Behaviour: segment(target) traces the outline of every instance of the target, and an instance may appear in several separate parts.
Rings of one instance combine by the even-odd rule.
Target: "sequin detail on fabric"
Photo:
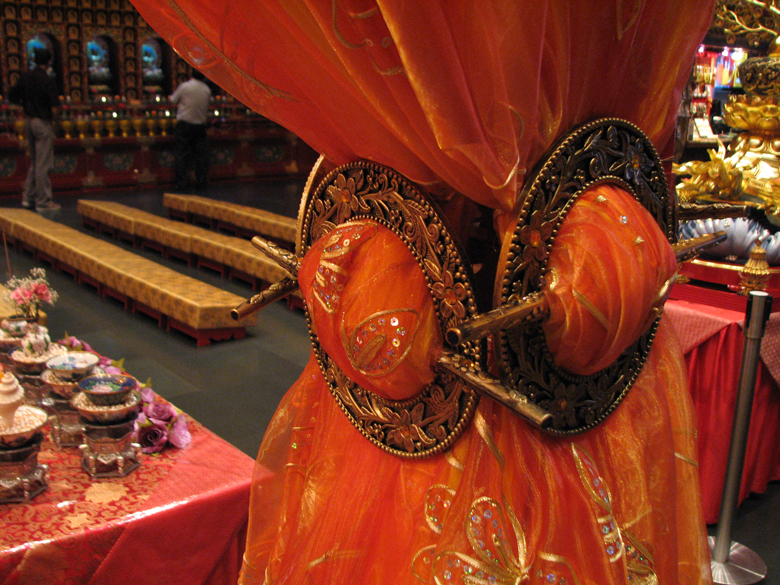
[[[625,564],[628,579],[631,583],[643,585],[657,585],[658,580],[654,570],[653,558],[645,548],[629,533],[621,528],[614,516],[611,497],[608,487],[601,476],[591,456],[582,448],[572,444],[572,450],[581,481],[593,501],[606,514],[597,518],[601,527],[604,549],[610,562],[617,562],[623,559]]]
[[[377,226],[373,224],[361,223],[354,223],[336,229],[329,236],[321,255],[313,283],[314,296],[327,311],[332,314],[338,309],[344,289],[349,279],[349,272],[344,266],[348,261],[348,255],[374,236],[377,232]]]
[[[380,312],[372,315],[358,325],[351,334],[346,349],[352,366],[364,375],[375,377],[387,374],[403,361],[410,349],[419,325],[419,313],[410,309]]]

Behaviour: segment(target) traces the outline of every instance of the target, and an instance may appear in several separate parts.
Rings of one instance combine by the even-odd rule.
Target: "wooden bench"
[[[237,235],[250,238],[259,235],[291,250],[295,247],[297,232],[297,220],[249,206],[192,195],[165,193],[163,197],[163,204],[167,208],[169,217],[174,217],[191,223],[204,225],[212,229],[228,231]]]
[[[279,265],[261,253],[248,240],[215,232],[201,227],[179,221],[164,218],[148,212],[113,202],[89,200],[78,200],[77,211],[86,225],[100,231],[112,233],[116,237],[132,241],[137,245],[158,250],[166,257],[175,256],[199,267],[205,267],[218,271],[223,277],[242,280],[252,285],[255,291],[284,278],[287,274]],[[132,230],[128,233],[123,229]]]
[[[199,347],[210,344],[212,340],[238,339],[245,336],[246,327],[256,325],[258,316],[251,315],[239,321],[232,320],[230,311],[246,299],[180,273],[104,240],[91,236],[27,210],[0,208],[0,226],[8,241],[19,248],[31,251],[37,259],[45,261],[57,269],[67,271],[76,278],[77,282],[93,286],[101,296],[118,299],[133,313],[139,312],[155,317],[160,327],[185,333],[195,339]]]

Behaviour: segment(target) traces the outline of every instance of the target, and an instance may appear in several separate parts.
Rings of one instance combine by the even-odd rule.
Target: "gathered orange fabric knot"
[[[647,329],[656,316],[660,292],[668,289],[667,283],[677,272],[676,258],[670,245],[650,214],[630,194],[614,185],[602,184],[590,189],[577,200],[560,227],[547,266],[549,273],[546,294],[551,310],[544,329],[550,351],[555,355],[557,364],[576,374],[587,375],[597,372],[610,364]]]

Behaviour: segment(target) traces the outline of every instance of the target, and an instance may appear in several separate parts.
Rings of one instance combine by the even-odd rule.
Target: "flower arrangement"
[[[183,448],[189,445],[192,438],[188,428],[186,415],[177,409],[171,404],[155,394],[151,388],[147,386],[141,389],[142,409],[135,422],[134,441],[140,444],[142,452],[148,454],[160,452],[169,445],[179,448]]]
[[[183,448],[189,445],[192,438],[188,427],[186,415],[154,392],[147,382],[141,389],[142,408],[134,424],[133,441],[140,444],[142,452],[148,454],[158,453],[170,445],[177,448]],[[124,374],[123,364],[124,359],[115,361],[100,355],[92,349],[89,344],[65,333],[65,337],[57,342],[72,351],[88,351],[97,354],[100,358],[98,365],[108,374]]]
[[[58,298],[58,293],[51,288],[46,278],[45,270],[41,268],[32,268],[29,276],[21,278],[12,277],[5,285],[7,289],[7,298],[10,303],[18,308],[25,318],[37,318],[40,307],[44,303],[52,305]]]

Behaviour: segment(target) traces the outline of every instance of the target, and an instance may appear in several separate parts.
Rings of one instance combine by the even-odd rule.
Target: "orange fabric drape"
[[[643,129],[661,152],[669,151],[681,91],[690,73],[694,52],[710,21],[712,1],[680,2],[674,0],[593,2],[564,0],[493,0],[486,2],[439,0],[324,0],[259,2],[255,0],[132,0],[143,17],[184,57],[247,106],[288,128],[337,165],[362,157],[389,166],[421,184],[442,181],[472,199],[505,212],[511,210],[524,175],[557,137],[593,117],[614,116],[627,119]]]
[[[314,359],[282,401],[261,445],[251,496],[249,530],[242,583],[274,585],[312,583],[401,584],[620,583],[705,584],[711,580],[700,506],[694,425],[679,348],[667,324],[661,323],[651,355],[633,389],[611,417],[593,431],[571,438],[551,438],[532,429],[506,408],[483,397],[473,422],[448,453],[411,461],[386,454],[360,436],[335,404]],[[143,17],[182,55],[244,104],[285,126],[337,165],[364,157],[392,168],[420,184],[445,185],[497,211],[498,227],[510,224],[524,177],[559,136],[592,117],[624,117],[644,130],[663,155],[669,154],[678,104],[697,47],[710,21],[712,1],[626,0],[591,2],[584,0],[300,0],[132,0]],[[425,305],[419,299],[368,292],[360,305],[366,316]],[[392,258],[372,253],[349,267],[351,277],[388,268]],[[654,291],[654,275],[637,275],[640,290]],[[605,230],[619,230],[613,219],[602,223]],[[633,308],[629,306],[614,313],[618,321]],[[602,244],[592,234],[585,247]],[[605,273],[607,282],[618,282],[617,274]],[[338,318],[322,327],[341,326]]]

